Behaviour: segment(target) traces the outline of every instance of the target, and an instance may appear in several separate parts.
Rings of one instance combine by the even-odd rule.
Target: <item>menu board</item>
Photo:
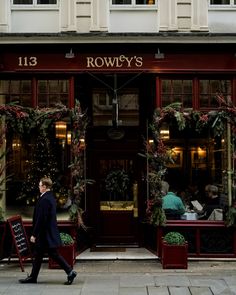
[[[30,257],[31,257],[31,251],[30,247],[26,233],[22,220],[21,216],[14,216],[8,219],[7,220],[7,221],[9,225],[12,236],[16,251],[16,253],[19,258],[19,260],[22,271],[24,271],[23,265],[22,261]]]

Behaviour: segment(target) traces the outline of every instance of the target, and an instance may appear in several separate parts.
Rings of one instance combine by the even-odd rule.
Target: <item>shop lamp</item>
[[[58,138],[60,140],[66,140],[67,135],[66,130],[67,130],[67,126],[66,122],[62,121],[57,121],[55,124],[55,128],[56,138]]]
[[[148,142],[149,145],[151,145],[155,142],[154,141],[153,139],[149,139]]]
[[[82,136],[79,140],[80,144],[80,148],[84,149],[85,147],[85,138],[83,137]]]
[[[167,124],[163,124],[160,128],[160,135],[161,139],[166,140],[168,140],[170,137],[169,132],[170,134],[169,130],[169,126]]]
[[[71,131],[68,131],[66,137],[67,135],[67,144],[70,145],[71,145],[71,138],[72,136]]]
[[[12,149],[15,150],[19,150],[21,147],[21,143],[20,139],[13,139],[12,144]]]
[[[154,57],[155,55],[155,59],[164,59],[165,57],[164,53],[161,53],[160,49],[158,47],[157,52],[158,53],[155,53]]]

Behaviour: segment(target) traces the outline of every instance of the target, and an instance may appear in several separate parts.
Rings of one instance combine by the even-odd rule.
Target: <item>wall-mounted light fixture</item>
[[[58,138],[60,140],[66,140],[67,136],[66,132],[67,128],[67,125],[65,121],[57,121],[55,124],[55,128],[56,138]]]
[[[166,140],[168,140],[170,137],[170,133],[168,124],[164,123],[163,123],[160,128],[160,135],[161,139]]]
[[[14,138],[12,142],[12,149],[16,151],[16,150],[20,150],[21,146],[21,142],[19,138]]]
[[[72,136],[71,131],[67,131],[67,144],[70,145],[71,145],[71,138]]]
[[[79,140],[80,144],[80,148],[83,149],[85,149],[85,138],[83,137],[82,136]]]
[[[75,56],[74,52],[73,51],[71,47],[70,51],[65,54],[65,58],[70,59],[74,58]]]
[[[155,59],[164,59],[165,56],[164,53],[161,53],[159,47],[156,54],[155,52]]]
[[[148,142],[149,146],[150,145],[154,144],[154,140],[153,139],[149,139]]]

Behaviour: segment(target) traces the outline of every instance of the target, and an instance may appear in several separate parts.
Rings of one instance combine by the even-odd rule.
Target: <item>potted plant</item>
[[[188,244],[184,237],[181,233],[172,231],[168,233],[163,237],[162,241],[161,262],[164,269],[167,268],[176,268],[187,269],[188,263]]]
[[[73,238],[67,233],[65,233],[61,232],[60,235],[62,243],[62,247],[61,245],[58,249],[59,254],[64,258],[72,268],[75,263],[76,254],[75,247],[75,242]],[[60,268],[60,266],[54,261],[49,256],[49,268]]]

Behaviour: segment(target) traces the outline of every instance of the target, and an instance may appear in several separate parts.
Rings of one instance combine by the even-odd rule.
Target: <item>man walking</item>
[[[35,248],[35,253],[32,268],[31,274],[27,278],[18,280],[21,283],[37,283],[37,280],[45,252],[47,252],[50,257],[59,264],[62,269],[66,272],[67,276],[67,281],[64,283],[67,285],[73,284],[72,283],[77,274],[58,252],[57,249],[61,244],[61,241],[56,218],[56,201],[54,196],[51,190],[52,186],[52,181],[49,177],[45,177],[40,180],[39,185],[39,189],[41,194],[36,204],[34,211],[33,218],[33,222],[32,235],[29,240],[34,244]]]

